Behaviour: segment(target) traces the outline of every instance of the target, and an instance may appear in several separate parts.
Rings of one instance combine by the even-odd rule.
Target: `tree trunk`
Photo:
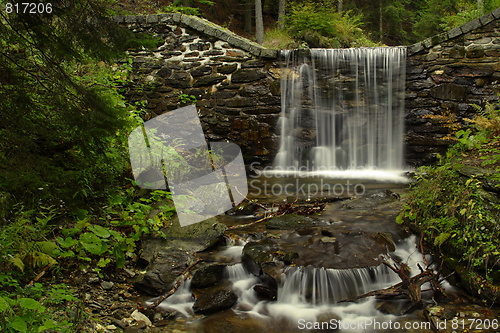
[[[340,14],[343,10],[343,0],[339,0],[338,3],[337,10]]]
[[[383,0],[380,0],[379,3],[379,36],[380,42],[382,41],[383,37]]]
[[[260,0],[255,0],[255,9],[256,29],[256,40],[258,44],[262,44],[264,39],[264,28],[263,24],[262,5],[262,1]]]
[[[279,0],[278,9],[278,27],[279,29],[283,29],[284,28],[284,24],[286,11],[286,0]]]
[[[253,1],[251,0],[245,0],[244,20],[244,30],[248,33],[252,33],[253,10]]]

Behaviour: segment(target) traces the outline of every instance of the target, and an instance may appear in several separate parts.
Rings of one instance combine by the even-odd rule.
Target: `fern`
[[[440,233],[434,240],[434,245],[439,247],[451,237],[450,233],[448,233],[442,232],[444,233]]]

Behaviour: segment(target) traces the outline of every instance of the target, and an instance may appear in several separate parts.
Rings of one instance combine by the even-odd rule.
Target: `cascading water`
[[[316,305],[323,305],[334,304],[342,300],[355,297],[375,289],[381,289],[390,286],[395,279],[394,273],[385,266],[381,265],[382,266],[339,270],[337,269],[331,269],[307,267],[290,267],[286,272],[286,276],[285,281],[278,295],[278,302],[292,304],[309,302]]]
[[[238,301],[231,311],[244,316],[250,316],[262,323],[269,328],[268,332],[301,332],[300,323],[322,321],[329,324],[341,322],[345,325],[363,323],[386,322],[399,319],[395,315],[383,314],[376,309],[377,301],[373,298],[364,299],[358,302],[337,303],[341,300],[352,298],[370,291],[387,287],[395,284],[400,281],[399,277],[393,272],[384,266],[348,269],[331,269],[307,267],[290,267],[282,274],[281,281],[277,291],[277,299],[273,301],[265,301],[261,300],[254,289],[255,285],[263,283],[260,279],[247,271],[241,263],[226,266],[225,273],[225,278],[231,282],[233,290],[238,296]],[[194,301],[190,289],[190,280],[187,280],[175,293],[164,301],[159,307],[163,309],[175,310],[184,317],[191,317],[193,313],[191,308]],[[397,245],[396,251],[392,252],[393,257],[404,261],[415,275],[419,272],[416,264],[421,263],[422,258],[416,247],[416,237],[412,236]],[[369,332],[380,331],[365,328],[359,329],[350,328],[345,331],[354,332]],[[156,299],[151,299],[147,304],[151,303]],[[198,325],[195,320],[192,325]]]
[[[403,166],[403,133],[406,48],[400,47],[380,48],[322,49],[282,51],[285,67],[282,72],[281,92],[282,106],[280,122],[280,148],[275,160],[276,170],[311,171],[376,170],[401,170]]]

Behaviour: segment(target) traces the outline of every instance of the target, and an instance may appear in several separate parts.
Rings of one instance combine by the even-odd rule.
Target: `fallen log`
[[[162,295],[154,302],[145,308],[147,310],[156,308],[156,307],[169,297],[175,293],[175,292],[187,278],[189,275],[192,268],[196,266],[199,262],[203,261],[203,259],[197,258],[197,260],[188,266],[173,285],[171,289],[166,293]]]

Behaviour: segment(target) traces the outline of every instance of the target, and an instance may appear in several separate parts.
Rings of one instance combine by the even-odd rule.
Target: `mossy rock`
[[[277,216],[272,218],[268,220],[265,224],[267,229],[278,229],[285,230],[296,229],[313,226],[319,225],[319,221],[312,218],[295,214],[285,214],[287,215]]]
[[[191,288],[204,288],[212,286],[223,279],[225,267],[225,265],[217,264],[212,264],[199,269],[195,272],[191,281]]]
[[[215,217],[194,224],[182,227],[179,223],[177,219],[174,219],[169,227],[162,229],[162,230],[165,235],[165,239],[167,242],[172,241],[180,241],[192,243],[194,252],[201,251],[216,245],[222,238],[226,229],[225,225],[218,222],[217,218]]]
[[[460,282],[469,292],[478,297],[492,303],[499,304],[500,300],[500,285],[491,282],[487,280],[480,274],[461,264],[457,264],[454,269],[456,273],[460,276]]]

